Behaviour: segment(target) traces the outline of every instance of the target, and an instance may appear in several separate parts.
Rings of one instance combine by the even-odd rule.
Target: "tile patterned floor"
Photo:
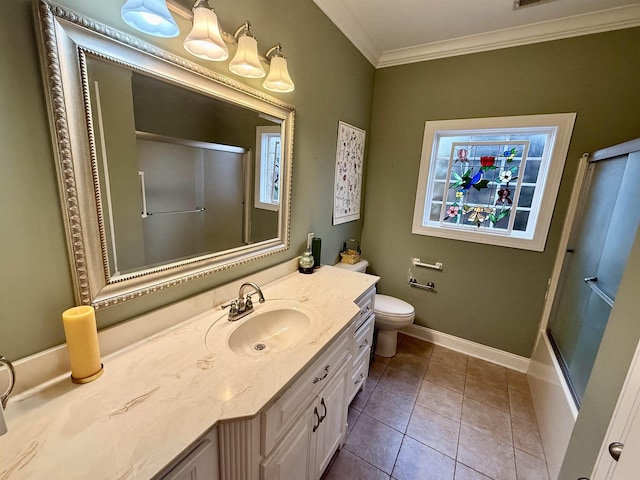
[[[345,446],[336,454],[324,475],[324,480],[549,480],[545,460],[527,380],[524,374],[404,335],[400,334],[398,352],[392,359],[375,357],[365,389],[357,395],[349,408],[347,440]]]

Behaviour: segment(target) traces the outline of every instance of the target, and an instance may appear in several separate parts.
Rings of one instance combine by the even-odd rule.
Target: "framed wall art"
[[[338,127],[336,157],[334,191],[333,225],[336,225],[360,219],[360,211],[365,140],[366,132],[344,122],[340,121]]]

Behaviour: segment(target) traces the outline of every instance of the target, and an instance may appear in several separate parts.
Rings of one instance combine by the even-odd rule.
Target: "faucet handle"
[[[262,292],[255,291],[247,295],[246,299],[248,302],[252,302],[251,297],[254,295],[258,294],[259,296],[259,303],[264,303],[266,300],[262,294],[260,293]]]
[[[238,301],[239,300],[235,299],[229,303],[225,305],[221,305],[221,308],[226,308],[230,307],[230,311],[229,313],[230,315],[234,315],[238,313]]]

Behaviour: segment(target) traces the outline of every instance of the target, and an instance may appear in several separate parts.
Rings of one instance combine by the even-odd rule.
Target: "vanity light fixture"
[[[193,26],[191,31],[185,39],[183,45],[186,50],[193,55],[206,60],[215,61],[225,61],[229,56],[229,51],[222,37],[217,16],[207,0],[197,0],[193,7]]]
[[[127,0],[121,8],[121,16],[125,23],[139,31],[153,36],[169,38],[177,36],[180,32],[179,28],[169,11],[167,6],[165,0]]]
[[[235,55],[229,64],[229,69],[232,73],[249,78],[260,78],[265,77],[266,73],[260,62],[257,50],[257,42],[251,31],[251,24],[247,21],[237,29],[234,35],[238,42],[238,47]]]
[[[270,62],[270,68],[269,73],[263,84],[263,87],[271,91],[284,93],[293,91],[295,87],[293,82],[288,72],[287,61],[282,52],[282,45],[279,43],[267,51],[265,56]]]

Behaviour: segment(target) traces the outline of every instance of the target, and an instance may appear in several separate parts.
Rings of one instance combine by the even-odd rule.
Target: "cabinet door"
[[[186,458],[162,479],[165,480],[191,480],[195,479],[202,480],[215,480],[219,479],[217,471],[217,463],[215,460],[217,457],[216,447],[209,440],[205,440]]]
[[[313,412],[317,405],[314,403],[301,417],[283,439],[275,450],[261,465],[261,480],[308,480],[313,460],[312,440],[315,434],[314,429],[319,423],[319,417]]]
[[[345,364],[318,397],[317,403],[321,420],[319,427],[315,433],[315,440],[316,444],[313,479],[319,479],[337,449],[343,441],[346,430],[346,414],[347,410],[346,397],[347,379],[349,372],[348,365]]]

